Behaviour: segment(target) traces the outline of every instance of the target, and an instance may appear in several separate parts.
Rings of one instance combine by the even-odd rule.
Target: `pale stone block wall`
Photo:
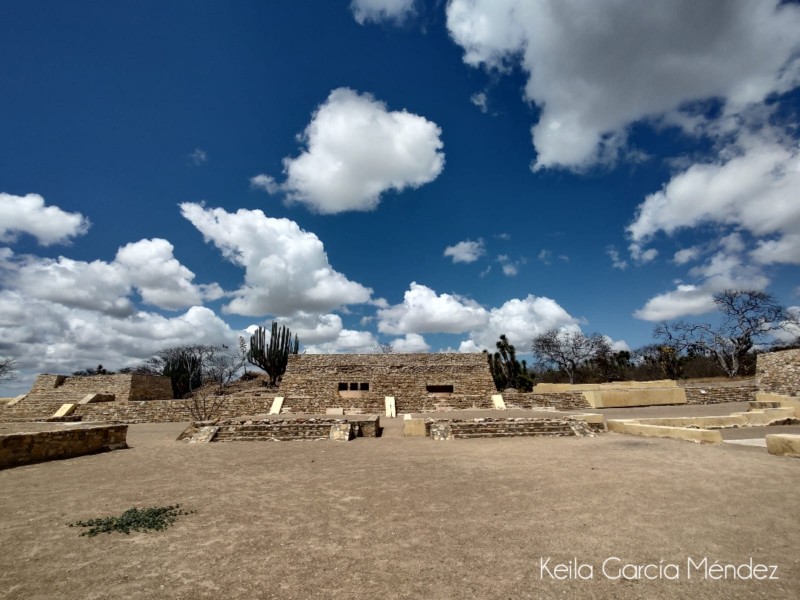
[[[27,433],[17,433],[0,435],[0,469],[51,460],[67,458],[116,449],[126,448],[127,425],[107,425],[101,426],[74,428],[62,430]]]
[[[757,356],[756,379],[759,391],[788,395],[800,396],[800,349],[793,349],[761,354]]]
[[[325,408],[340,407],[367,412],[383,412],[385,396],[395,396],[397,412],[417,412],[439,408],[491,408],[491,394],[496,393],[486,357],[481,353],[433,353],[429,354],[317,355],[292,355],[279,391],[286,399],[285,408],[297,412],[313,407],[316,412]],[[339,383],[369,384],[368,390],[340,394]],[[452,393],[430,392],[426,386],[452,386]]]
[[[29,393],[19,402],[0,411],[0,420],[19,420],[51,417],[63,404],[76,404],[91,394],[105,397],[106,401],[113,400],[115,404],[133,401],[149,401],[161,399],[171,399],[173,395],[170,380],[166,377],[138,374],[124,374],[85,376],[73,376],[41,374],[36,379]]]

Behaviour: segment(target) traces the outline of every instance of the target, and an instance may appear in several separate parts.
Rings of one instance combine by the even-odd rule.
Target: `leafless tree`
[[[207,356],[203,362],[202,369],[203,380],[212,380],[217,384],[218,390],[222,390],[231,382],[234,377],[242,368],[246,360],[246,355],[243,356],[240,351],[233,350],[224,344],[221,348],[216,348],[214,352]]]
[[[743,360],[756,345],[767,340],[772,334],[780,330],[791,331],[798,326],[797,315],[789,312],[770,294],[756,290],[737,290],[729,289],[715,295],[714,302],[721,315],[721,323],[716,326],[706,323],[690,323],[682,320],[673,323],[661,322],[654,330],[654,337],[679,350],[705,354],[713,358],[722,370],[730,377],[738,375]]]
[[[610,352],[609,343],[602,335],[596,333],[588,336],[579,331],[567,331],[551,330],[537,336],[533,340],[531,350],[539,362],[554,365],[566,372],[571,384],[575,384],[575,373],[580,366],[601,354]]]
[[[0,381],[7,381],[12,380],[16,378],[16,363],[14,359],[9,357],[0,358]]]
[[[221,410],[224,405],[226,400],[226,396],[217,394],[215,389],[208,386],[204,386],[193,391],[190,396],[183,400],[183,404],[190,414],[194,421],[207,421],[216,419],[220,414]]]

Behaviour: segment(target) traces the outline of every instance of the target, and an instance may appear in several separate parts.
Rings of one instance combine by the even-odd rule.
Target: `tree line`
[[[607,337],[597,333],[588,335],[576,330],[553,330],[542,333],[532,340],[530,349],[535,361],[531,366],[516,359],[516,351],[504,334],[500,336],[496,352],[487,356],[494,381],[498,391],[512,387],[521,391],[531,391],[534,381],[541,382],[597,383],[624,380],[676,379],[685,377],[748,376],[754,374],[757,351],[800,347],[800,316],[779,304],[772,295],[756,290],[728,290],[714,295],[713,300],[720,316],[717,325],[679,321],[658,323],[653,332],[655,342],[634,350],[613,350]],[[776,343],[773,338],[779,331],[795,336],[794,342]]]

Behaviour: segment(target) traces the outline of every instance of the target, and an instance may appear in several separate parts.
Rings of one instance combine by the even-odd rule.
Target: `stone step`
[[[282,435],[268,436],[264,435],[260,436],[243,436],[229,435],[221,436],[218,434],[213,441],[216,442],[253,441],[306,441],[328,440],[330,435],[320,436],[292,436]]]
[[[455,423],[450,426],[453,431],[471,431],[475,430],[496,431],[539,431],[562,430],[568,430],[570,426],[566,423],[550,424],[525,424],[521,425],[507,424],[487,424],[477,423],[473,425],[468,425]]]
[[[455,435],[476,433],[485,434],[513,434],[542,435],[550,433],[572,433],[572,429],[568,427],[560,428],[507,428],[499,429],[491,428],[451,428],[451,432]]]
[[[251,425],[223,426],[222,431],[233,430],[240,433],[249,432],[258,433],[282,430],[290,431],[299,430],[329,431],[332,423],[316,424],[305,425],[291,423],[293,424],[265,426],[257,425]]]
[[[330,426],[323,430],[321,429],[315,429],[297,430],[284,428],[274,429],[268,429],[261,431],[226,431],[220,430],[217,434],[218,439],[231,436],[252,438],[280,436],[289,437],[327,437],[330,432]]]
[[[781,408],[783,404],[779,401],[753,400],[755,401],[749,401],[748,404],[750,410],[766,409],[773,408]]]
[[[574,436],[574,432],[570,429],[559,431],[528,431],[506,432],[453,432],[453,437],[457,439],[486,438],[524,437],[555,437]]]

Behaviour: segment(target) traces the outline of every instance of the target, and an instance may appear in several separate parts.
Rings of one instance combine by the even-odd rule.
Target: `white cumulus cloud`
[[[338,353],[357,354],[367,354],[377,352],[378,345],[378,341],[371,332],[355,330],[343,329],[334,340],[322,343],[312,344],[307,346],[303,345],[303,350],[310,354],[334,354]]]
[[[714,310],[713,295],[728,289],[765,289],[770,280],[764,275],[759,267],[748,262],[744,253],[745,245],[738,232],[721,238],[717,243],[719,250],[701,263],[689,270],[689,275],[698,280],[698,284],[678,283],[674,290],[657,295],[647,301],[645,305],[633,313],[636,318],[651,321],[669,320],[686,316],[698,315]]]
[[[395,339],[391,341],[391,345],[394,352],[399,353],[424,353],[430,351],[430,346],[425,340],[423,336],[415,333],[407,333],[404,337]]]
[[[180,205],[182,214],[203,234],[205,240],[213,243],[227,259],[245,269],[244,284],[233,293],[233,299],[225,307],[225,311],[246,316],[291,315],[298,312],[321,313],[349,304],[365,303],[370,300],[372,290],[350,280],[332,268],[322,243],[314,233],[303,231],[295,221],[267,217],[262,211],[241,209],[232,214],[220,208],[211,209],[195,203],[184,203]]]
[[[24,233],[34,236],[40,245],[47,246],[59,243],[68,243],[72,238],[85,234],[90,226],[89,220],[79,212],[71,213],[63,210],[56,206],[46,206],[43,196],[36,194],[28,194],[24,196],[18,196],[0,192],[0,242],[9,243],[15,241],[19,233]]]
[[[66,374],[102,363],[106,368],[114,369],[137,364],[166,347],[189,344],[227,345],[235,347],[239,332],[234,331],[211,310],[205,307],[195,306],[174,317],[168,317],[152,312],[138,311],[125,315],[106,313],[29,296],[23,290],[0,289],[0,354],[15,356],[20,369],[20,380],[14,384],[21,393],[28,389],[36,373],[61,373]]]
[[[531,131],[537,155],[534,168],[559,167],[578,169],[612,159],[625,150],[627,127],[637,121],[678,113],[694,102],[710,99],[722,101],[726,114],[735,113],[774,94],[788,91],[800,82],[800,6],[778,0],[707,2],[680,0],[654,5],[636,0],[451,0],[447,7],[447,25],[453,40],[463,48],[465,63],[503,71],[518,62],[528,76],[524,97],[542,110],[539,120]]]
[[[156,238],[132,243],[119,249],[114,260],[110,262],[99,260],[88,262],[75,260],[61,256],[56,259],[27,256],[13,257],[8,252],[2,266],[6,288],[18,290],[28,297],[49,301],[71,307],[97,311],[118,316],[126,316],[135,313],[135,305],[130,295],[136,290],[144,303],[161,309],[176,310],[200,304],[205,297],[217,298],[222,293],[218,285],[198,286],[192,283],[195,275],[173,256],[173,246],[166,240]]]
[[[732,148],[733,157],[712,162],[695,164],[675,176],[659,191],[649,195],[639,207],[635,218],[627,230],[633,244],[644,244],[660,231],[670,235],[678,231],[709,223],[745,228],[756,236],[771,236],[773,242],[780,241],[791,247],[795,237],[800,236],[800,206],[796,190],[800,188],[800,149],[765,140],[748,138],[737,148]],[[762,262],[784,262],[781,254],[762,249],[758,254]],[[800,245],[797,253],[785,262],[800,262]]]
[[[487,311],[475,301],[457,295],[439,294],[427,286],[413,282],[405,293],[403,302],[377,311],[379,332],[390,334],[460,333],[483,326],[488,318]]]
[[[493,308],[489,311],[488,318],[483,325],[475,328],[470,332],[469,339],[462,342],[459,351],[473,352],[485,349],[493,350],[500,335],[504,333],[519,352],[525,352],[529,350],[530,343],[535,336],[551,329],[576,328],[578,321],[553,299],[529,295],[525,298],[509,300],[499,307]]]
[[[318,314],[301,312],[288,317],[280,317],[275,320],[281,325],[286,325],[292,333],[297,335],[303,347],[336,340],[344,329],[341,317],[335,314]]]
[[[409,188],[415,188],[435,180],[445,166],[440,127],[425,118],[405,111],[392,111],[368,93],[360,94],[348,88],[338,88],[318,107],[300,139],[305,147],[299,156],[284,158],[285,182],[279,183],[269,175],[260,174],[251,179],[251,184],[272,193],[283,191],[288,202],[297,202],[320,214],[332,214],[348,211],[370,211],[377,207],[383,193],[392,190],[399,192]]]
[[[686,248],[676,251],[673,257],[673,262],[677,265],[683,265],[696,259],[697,259],[701,252],[700,248],[696,246],[691,246],[693,247]]]
[[[401,22],[410,15],[414,13],[414,0],[352,0],[350,7],[356,21],[361,24],[371,21],[375,23],[385,21],[392,22]]]
[[[781,141],[775,132],[761,131],[758,137],[744,132],[736,142],[722,149],[717,160],[692,165],[677,174],[659,191],[647,196],[627,229],[632,255],[639,256],[654,249],[643,250],[659,233],[673,236],[681,232],[711,225],[717,233],[704,247],[695,246],[675,252],[673,260],[679,266],[698,259],[713,248],[714,253],[688,271],[698,282],[682,284],[674,290],[653,298],[634,315],[651,321],[701,313],[714,308],[710,301],[713,294],[727,288],[765,288],[769,282],[764,266],[772,264],[800,264],[800,207],[796,190],[800,188],[800,150],[795,144]]]
[[[484,240],[479,238],[477,241],[467,240],[462,241],[452,246],[447,246],[444,252],[444,256],[452,258],[453,263],[471,263],[476,261],[486,253]]]

